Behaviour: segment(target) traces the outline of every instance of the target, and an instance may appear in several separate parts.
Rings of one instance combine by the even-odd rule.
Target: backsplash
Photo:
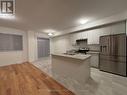
[[[100,45],[98,44],[94,45],[96,44],[92,45],[88,45],[87,47],[91,50],[89,51],[100,51]]]
[[[94,44],[88,45],[89,44],[85,45],[82,45],[78,46],[80,45],[72,46],[76,49],[83,48],[89,48],[90,52],[91,51],[99,52],[100,50],[100,45],[98,44]]]

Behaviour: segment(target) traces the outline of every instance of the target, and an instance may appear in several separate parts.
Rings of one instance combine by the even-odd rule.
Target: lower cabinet
[[[91,67],[99,68],[99,53],[89,53],[91,56],[91,61],[90,59]]]

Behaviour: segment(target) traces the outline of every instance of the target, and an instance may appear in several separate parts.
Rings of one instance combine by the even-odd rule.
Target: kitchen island
[[[91,55],[86,54],[88,55],[79,54],[71,55],[60,53],[54,53],[56,54],[51,54],[52,56],[52,71],[55,77],[57,78],[59,77],[69,79],[67,78],[73,79],[81,83],[82,84],[83,84],[89,79],[90,75],[90,61]]]

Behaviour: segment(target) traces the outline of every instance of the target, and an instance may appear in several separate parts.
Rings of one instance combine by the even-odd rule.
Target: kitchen
[[[88,71],[84,71],[85,72],[84,74],[86,75],[89,75],[89,76],[85,76],[84,78],[83,75],[81,73],[82,73],[82,69],[80,69],[81,71],[78,71],[79,69],[78,68],[79,66],[77,66],[77,68],[74,69],[74,71],[70,68],[70,71],[68,71],[68,69],[66,69],[66,68],[69,68],[69,62],[67,66],[65,66],[67,64],[67,61],[66,61],[69,54],[69,58],[70,56],[75,57],[77,55],[77,56],[80,54],[80,55],[86,55],[84,56],[84,62],[85,62],[85,56],[87,56],[90,55],[91,56],[89,61],[90,65],[93,68],[99,69],[101,72],[105,72],[110,74],[115,74],[115,75],[122,76],[122,77],[126,77],[127,76],[127,68],[126,67],[127,65],[126,65],[126,21],[120,21],[121,22],[111,23],[112,24],[102,25],[102,26],[95,27],[91,29],[88,29],[88,30],[82,30],[78,32],[75,32],[75,33],[70,33],[70,34],[67,34],[62,36],[55,37],[51,38],[51,44],[52,46],[51,46],[52,48],[51,49],[52,51],[51,52],[52,52],[52,60],[55,60],[55,61],[52,61],[52,64],[53,64],[52,69],[55,69],[55,73],[57,73],[57,77],[56,78],[57,80],[59,80],[59,76],[67,79],[66,80],[68,79],[69,80],[68,78],[69,78],[69,76],[72,78],[77,80],[76,78],[73,78],[73,76],[71,76],[71,75],[73,75],[73,73],[71,73],[71,75],[66,76],[66,73],[70,73],[71,70],[72,72],[75,72],[78,71],[77,75],[80,75],[80,73],[83,79],[84,79],[84,83],[86,78],[88,78],[91,75],[87,73],[87,74],[85,74],[86,72],[89,72],[89,70],[86,69],[84,69]],[[74,63],[74,58],[72,63],[69,60],[70,64],[76,64]],[[79,84],[84,85],[83,82]],[[61,72],[61,71],[64,71],[65,68],[65,72]],[[63,59],[59,57],[64,57]],[[80,62],[80,64],[83,64],[83,63]],[[59,68],[57,72],[57,68]],[[87,62],[85,63],[84,64],[87,64]],[[57,61],[57,58],[59,61]],[[73,67],[73,65],[70,66]],[[63,74],[64,76],[61,75]],[[65,60],[64,58],[66,58]],[[77,64],[79,64],[78,62]],[[63,66],[62,64],[64,64]],[[86,66],[88,68],[88,66]],[[81,79],[81,77],[79,77]],[[80,82],[82,81],[80,80]],[[82,57],[82,56],[79,56]],[[75,62],[76,62],[76,59]],[[67,87],[66,85],[65,85]],[[71,89],[73,91],[73,90]]]
[[[77,33],[74,33],[59,37],[56,37],[52,38],[51,43],[52,44],[53,42],[53,46],[50,46],[53,48],[51,52],[53,53],[54,52],[59,52],[64,53],[69,50],[73,49],[77,49],[78,50],[80,48],[86,48],[90,49],[88,53],[92,54],[93,55],[92,58],[91,66],[98,68],[99,63],[99,59],[100,45],[100,38],[101,36],[112,35],[122,34],[126,34],[126,23],[125,21],[121,21],[123,22],[119,22],[114,24],[104,25],[106,26],[101,26],[91,30],[86,30],[86,31],[84,30]],[[78,39],[79,40],[81,39],[81,43],[80,45],[76,45]],[[83,40],[85,41],[82,42],[82,40]],[[59,44],[62,43],[64,44]],[[96,59],[96,63],[95,61]]]
[[[96,0],[92,1],[88,0],[38,0],[40,1],[32,0],[0,0],[0,95],[125,95],[127,92],[127,75],[126,48],[127,40],[126,42],[127,28],[127,0]]]

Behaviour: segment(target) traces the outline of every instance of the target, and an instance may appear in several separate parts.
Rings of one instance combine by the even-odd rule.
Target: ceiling
[[[13,28],[25,30],[33,30],[45,32],[43,31],[47,29],[52,29],[60,32],[64,31],[66,29],[81,25],[77,22],[78,20],[83,18],[88,20],[88,22],[92,22],[96,20],[116,14],[127,10],[127,0],[16,0],[16,8],[15,18],[11,19],[4,18],[0,18],[0,26],[12,27]]]

